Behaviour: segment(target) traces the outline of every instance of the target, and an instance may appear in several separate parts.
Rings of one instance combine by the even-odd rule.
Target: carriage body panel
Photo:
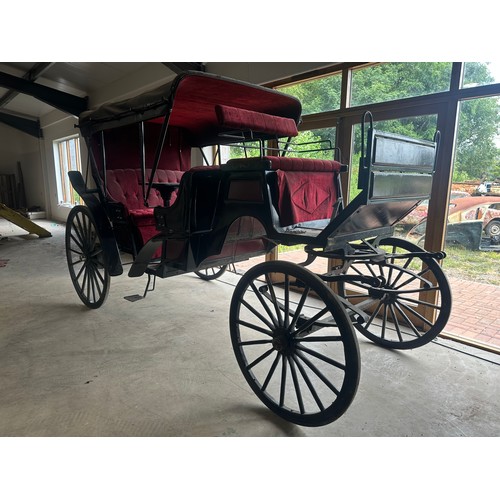
[[[359,195],[345,206],[340,181],[348,166],[341,163],[339,152],[330,145],[322,150],[332,151],[332,160],[310,158],[290,153],[290,138],[298,134],[302,106],[297,99],[273,90],[214,75],[189,71],[170,83],[148,93],[83,113],[78,124],[86,141],[95,187],[90,187],[79,172],[70,173],[71,182],[87,206],[75,206],[68,218],[66,240],[69,271],[79,297],[90,309],[102,306],[109,289],[109,277],[123,273],[120,252],[128,252],[133,258],[128,277],[149,276],[144,297],[149,290],[150,279],[164,278],[194,271],[206,280],[217,278],[227,265],[270,252],[277,245],[305,245],[309,263],[319,256],[341,262],[328,273],[316,276],[302,265],[269,261],[254,267],[242,277],[233,294],[230,313],[231,340],[241,371],[256,394],[273,412],[294,423],[313,426],[329,424],[344,413],[354,397],[359,379],[359,353],[354,328],[384,347],[407,349],[428,343],[444,328],[451,309],[449,286],[437,262],[445,254],[429,252],[392,236],[394,226],[422,201],[429,198],[437,159],[438,141],[423,141],[376,131],[369,113],[362,120],[362,136],[364,142],[366,117],[370,121],[360,162]],[[221,162],[221,147],[236,144],[243,150],[245,156]],[[204,165],[193,165],[192,148],[200,149]],[[212,147],[215,159],[209,162],[203,148]],[[211,267],[221,269],[211,277],[200,273]]]

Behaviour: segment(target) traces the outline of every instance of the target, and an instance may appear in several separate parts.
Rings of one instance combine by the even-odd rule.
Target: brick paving
[[[451,315],[443,333],[475,341],[500,350],[500,286],[486,284],[453,278],[449,278],[453,301]],[[280,254],[281,259],[298,263],[305,261],[305,253],[300,250]],[[236,268],[242,271],[263,260],[262,256],[248,261],[236,264]],[[318,259],[308,268],[316,272],[324,272],[325,263],[324,259]]]
[[[445,332],[468,338],[500,348],[500,286],[479,283],[453,278],[449,278],[453,301],[451,316],[446,327]]]

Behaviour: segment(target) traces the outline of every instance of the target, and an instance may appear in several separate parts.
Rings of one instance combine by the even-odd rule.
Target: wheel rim
[[[381,241],[379,246],[389,254],[380,262],[368,262],[364,260],[353,260],[347,272],[352,275],[369,276],[379,279],[380,285],[376,287],[368,284],[351,284],[349,293],[346,293],[346,285],[342,284],[340,288],[342,296],[365,313],[364,322],[355,323],[355,327],[364,335],[375,343],[387,347],[401,349],[410,349],[426,344],[436,337],[444,328],[449,318],[451,310],[451,293],[447,279],[438,263],[433,259],[414,256],[399,258],[390,255],[408,252],[424,252],[421,248],[407,241],[396,238],[388,238]]]
[[[69,271],[72,282],[79,297],[86,306],[94,309],[100,307],[106,299],[109,289],[110,278],[105,261],[105,257],[102,247],[101,240],[92,217],[87,208],[82,206],[78,206],[73,208],[68,217],[66,228],[66,252]]]
[[[208,281],[214,280],[222,276],[227,269],[228,265],[219,266],[211,267],[195,271],[195,274],[202,279]]]
[[[230,325],[233,348],[240,367],[249,385],[265,405],[284,419],[301,425],[316,426],[328,424],[341,416],[351,404],[357,389],[360,369],[358,345],[352,324],[338,300],[322,281],[309,271],[294,264],[286,262],[267,262],[258,265],[246,272],[237,285],[231,302]],[[279,283],[271,282],[271,273],[282,273]]]

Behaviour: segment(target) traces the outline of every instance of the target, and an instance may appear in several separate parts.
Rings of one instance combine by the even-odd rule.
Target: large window
[[[397,228],[397,235],[434,251],[446,249],[448,256],[442,263],[449,278],[453,296],[457,299],[447,326],[442,334],[458,340],[499,351],[500,345],[500,312],[495,302],[500,294],[498,271],[500,252],[500,201],[494,198],[500,195],[500,63],[487,63],[416,62],[412,63],[343,63],[327,69],[325,75],[314,80],[297,81],[279,89],[300,98],[303,109],[302,136],[319,136],[316,131],[329,128],[336,131],[337,144],[342,150],[343,162],[349,163],[349,179],[344,175],[344,200],[352,200],[359,191],[357,177],[360,154],[360,125],[365,109],[372,112],[376,128],[432,141],[435,130],[442,132],[436,171],[434,176],[431,199],[405,218]]]
[[[58,202],[60,205],[73,206],[79,203],[80,197],[73,189],[69,180],[68,173],[71,170],[76,170],[81,172],[81,168],[80,145],[78,136],[73,136],[62,139],[53,142],[56,175]]]
[[[484,62],[486,63],[476,62],[465,62],[464,67],[462,85],[463,88],[481,86],[500,82],[500,63]]]
[[[302,111],[304,115],[339,109],[341,101],[341,74],[335,74],[326,77],[305,82],[298,84],[280,87],[279,90],[295,97],[301,101],[303,107]]]
[[[452,63],[441,62],[389,63],[363,68],[353,71],[352,80],[351,106],[358,106],[381,102],[385,102],[393,100],[432,94],[449,90]]]

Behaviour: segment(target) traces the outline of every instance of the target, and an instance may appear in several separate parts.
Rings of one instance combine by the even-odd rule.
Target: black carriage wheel
[[[307,426],[318,426],[325,425],[337,419],[347,410],[356,393],[360,372],[360,361],[357,340],[352,324],[344,308],[328,287],[316,276],[308,270],[290,262],[275,261],[258,264],[244,274],[235,288],[230,307],[230,327],[233,349],[242,372],[251,388],[265,405],[282,418],[297,424]]]
[[[210,267],[196,271],[195,270],[195,274],[200,278],[207,281],[215,280],[224,274],[228,267],[228,265],[224,265],[222,266],[218,266]]]
[[[107,297],[109,289],[110,279],[100,238],[93,218],[87,207],[78,205],[71,210],[67,220],[65,240],[67,261],[71,279],[79,297],[86,306],[92,309],[98,308],[103,304]]]
[[[430,257],[410,256],[401,258],[391,257],[391,253],[403,255],[408,252],[423,252],[422,248],[408,241],[397,238],[387,238],[380,241],[378,247],[384,249],[388,255],[379,262],[368,262],[362,259],[353,261],[347,272],[349,275],[372,276],[380,280],[380,286],[357,283],[346,287],[343,282],[339,287],[339,294],[365,312],[366,316],[364,323],[355,323],[355,327],[366,337],[381,346],[397,349],[410,349],[422,346],[435,338],[444,328],[449,318],[451,310],[451,292],[447,278],[438,263]]]

